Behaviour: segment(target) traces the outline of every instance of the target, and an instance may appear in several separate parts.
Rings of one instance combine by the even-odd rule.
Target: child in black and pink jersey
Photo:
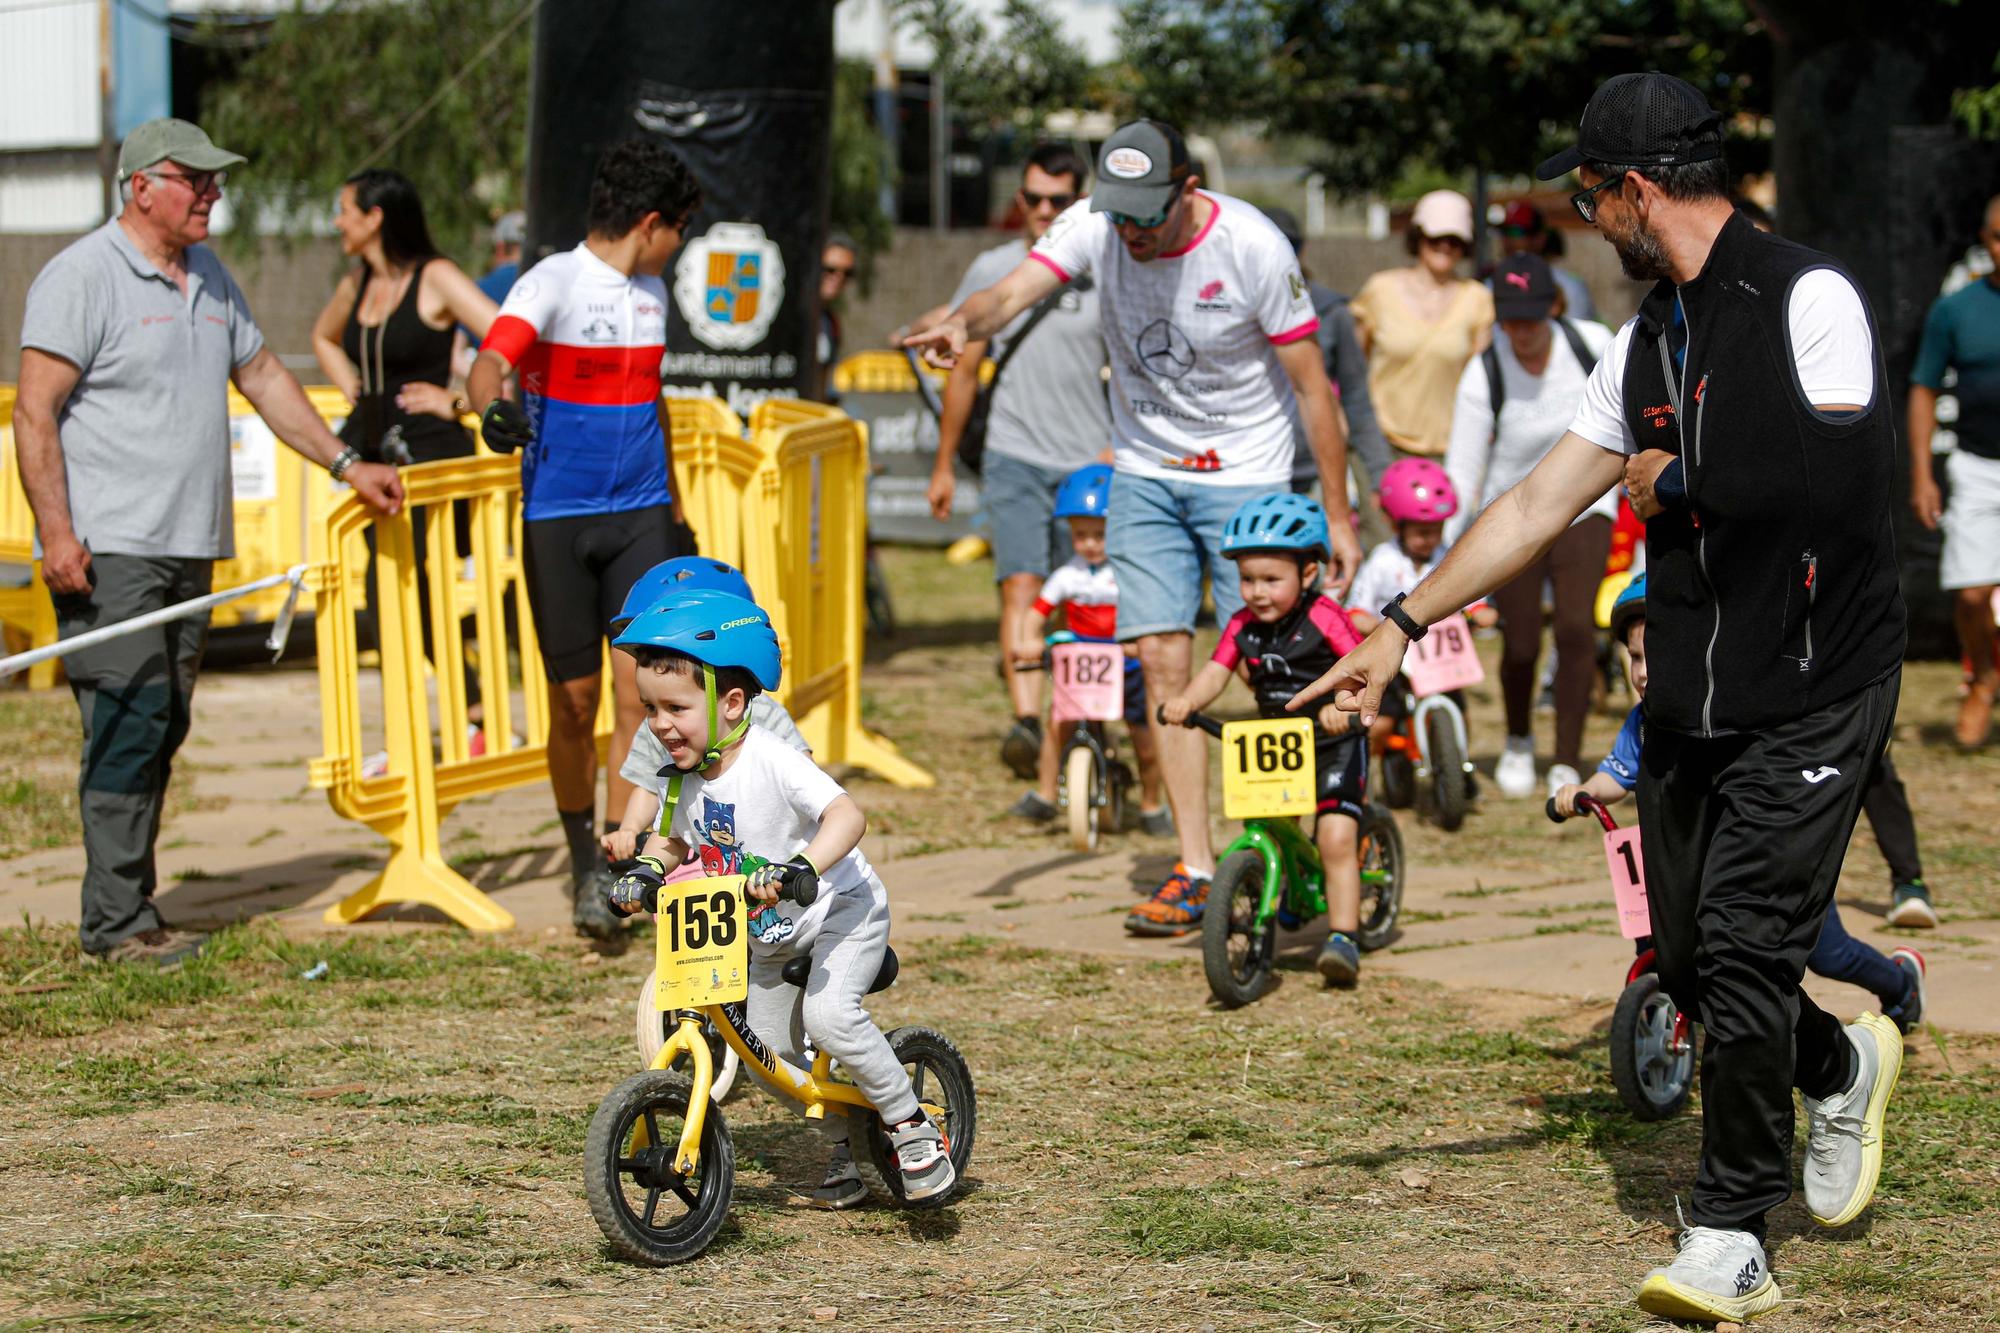
[[[1054,517],[1067,520],[1075,556],[1050,574],[1035,602],[1017,625],[1012,658],[1017,667],[1040,664],[1046,620],[1060,609],[1070,634],[1080,640],[1116,643],[1117,583],[1106,557],[1105,532],[1113,468],[1100,462],[1077,470],[1065,479],[1055,496]],[[1144,680],[1133,647],[1125,650],[1124,716],[1139,771],[1141,793],[1139,823],[1141,830],[1155,836],[1169,836],[1175,830],[1166,804],[1157,744],[1147,718]],[[1077,724],[1068,722],[1044,729],[1037,770],[1037,789],[1024,794],[1008,813],[1039,822],[1053,821],[1057,813],[1058,771],[1063,749]]]
[[[1304,495],[1276,494],[1253,499],[1237,510],[1224,527],[1222,553],[1237,562],[1244,607],[1230,619],[1211,660],[1180,695],[1164,704],[1164,720],[1177,724],[1221,695],[1233,674],[1241,674],[1253,690],[1262,717],[1287,717],[1286,702],[1360,643],[1358,635],[1341,606],[1317,587],[1329,544],[1328,522],[1321,506]],[[1360,875],[1357,848],[1366,792],[1368,746],[1352,715],[1329,704],[1318,710],[1315,752],[1317,779],[1315,837],[1323,866],[1331,932],[1317,959],[1317,969],[1329,984],[1351,987],[1359,977]],[[1172,920],[1162,920],[1158,931],[1127,921],[1134,933],[1178,933]],[[1133,913],[1148,922],[1161,905],[1149,901]]]

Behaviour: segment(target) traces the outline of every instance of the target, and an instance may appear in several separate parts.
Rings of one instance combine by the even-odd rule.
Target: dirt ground
[[[708,1256],[676,1271],[641,1271],[610,1260],[582,1199],[579,1147],[597,1098],[635,1067],[630,1010],[651,944],[598,952],[569,937],[559,885],[563,854],[545,791],[528,788],[467,803],[446,824],[454,860],[522,922],[497,939],[407,918],[329,932],[318,912],[380,868],[381,846],[303,785],[320,733],[309,668],[212,670],[204,678],[161,845],[164,909],[177,921],[237,922],[202,962],[166,978],[82,966],[73,948],[79,854],[65,816],[67,698],[0,700],[14,749],[0,788],[0,912],[39,923],[0,932],[0,1085],[12,1112],[0,1139],[0,1328],[86,1320],[181,1326],[797,1328],[816,1327],[1623,1329],[1643,1326],[1629,1291],[1671,1248],[1674,1196],[1687,1193],[1700,1131],[1696,1111],[1652,1127],[1630,1120],[1609,1087],[1602,1034],[1630,952],[1612,923],[1597,836],[1490,795],[1459,834],[1401,817],[1412,865],[1403,933],[1351,995],[1322,993],[1306,961],[1319,933],[1298,934],[1275,991],[1243,1011],[1213,1008],[1191,942],[1132,942],[1118,918],[1171,861],[1170,843],[1128,834],[1088,857],[998,814],[1019,790],[991,757],[1006,712],[992,673],[984,568],[950,569],[930,553],[889,552],[903,632],[870,650],[869,720],[944,780],[931,792],[851,780],[873,823],[867,846],[892,890],[904,977],[876,1006],[883,1025],[923,1021],[954,1035],[979,1079],[981,1128],[967,1196],[943,1213],[822,1215],[798,1206],[820,1174],[819,1149],[770,1097],[749,1092],[728,1105],[740,1171],[732,1218]],[[1950,667],[1912,665],[1897,740],[1945,926],[1922,936],[1882,929],[1888,878],[1863,827],[1839,895],[1851,929],[1884,947],[1913,942],[1932,960],[1931,1027],[1912,1038],[1876,1207],[1849,1233],[1820,1233],[1795,1200],[1773,1218],[1773,1260],[1789,1300],[1760,1327],[1962,1329],[2000,1322],[2000,986],[2000,758],[1949,749]],[[1474,754],[1488,771],[1501,727],[1491,690],[1473,691]],[[1861,991],[1819,985],[1840,1013],[1870,1007]],[[1586,751],[1600,753],[1616,722],[1594,718]]]

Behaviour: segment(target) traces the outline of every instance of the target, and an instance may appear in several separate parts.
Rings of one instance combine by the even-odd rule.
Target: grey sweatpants
[[[102,954],[127,937],[163,924],[151,900],[157,884],[154,851],[173,757],[189,732],[193,691],[210,623],[205,614],[118,638],[69,655],[63,660],[81,716],[83,741],[78,797],[87,863],[82,888],[80,939],[86,953]],[[212,560],[92,553],[95,586],[89,593],[54,598],[59,637],[65,639],[210,592]]]
[[[798,1065],[808,1033],[816,1046],[838,1061],[887,1124],[913,1119],[920,1110],[909,1079],[883,1034],[863,1007],[864,997],[882,965],[891,925],[886,904],[849,893],[836,894],[817,935],[768,955],[752,955],[746,1014],[752,1029],[773,1053]],[[808,951],[813,959],[808,985],[802,989],[784,982],[780,974],[784,963]],[[848,1117],[830,1115],[820,1122],[828,1139],[845,1140]]]

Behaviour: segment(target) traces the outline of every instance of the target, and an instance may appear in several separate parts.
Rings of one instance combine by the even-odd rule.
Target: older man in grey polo
[[[122,212],[51,259],[27,295],[14,427],[24,486],[36,518],[44,572],[64,639],[209,592],[213,561],[234,555],[227,389],[232,380],[280,438],[348,483],[377,512],[395,513],[403,496],[394,468],[361,462],[335,438],[265,342],[236,283],[203,242],[228,169],[245,160],[216,146],[193,124],[165,118],[140,126],[124,143],[119,162]],[[206,615],[117,638],[65,658],[84,733],[79,799],[87,866],[82,887],[81,941],[90,956],[170,967],[199,949],[201,936],[167,928],[151,900],[157,881],[153,852],[173,756],[188,732],[192,692],[207,634]]]

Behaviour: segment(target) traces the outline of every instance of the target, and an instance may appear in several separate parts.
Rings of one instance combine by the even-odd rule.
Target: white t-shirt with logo
[[[1057,218],[1030,254],[1066,282],[1090,273],[1097,283],[1103,333],[1113,372],[1112,416],[1116,468],[1120,473],[1233,485],[1289,485],[1298,412],[1293,391],[1272,347],[1314,336],[1319,325],[1298,261],[1281,233],[1254,207],[1229,196],[1200,191],[1215,211],[1187,247],[1142,264],[1131,258],[1107,214],[1091,212],[1088,198],[1078,201]]]
[[[713,780],[692,774],[684,778],[671,829],[672,836],[694,851],[708,875],[747,874],[764,863],[783,863],[800,853],[817,833],[823,813],[845,790],[808,758],[763,728],[753,726],[745,735],[728,770]],[[806,909],[783,899],[769,905],[752,905],[748,918],[749,944],[753,956],[802,948],[816,938],[836,893],[886,903],[886,887],[858,848],[822,871],[818,899]]]

